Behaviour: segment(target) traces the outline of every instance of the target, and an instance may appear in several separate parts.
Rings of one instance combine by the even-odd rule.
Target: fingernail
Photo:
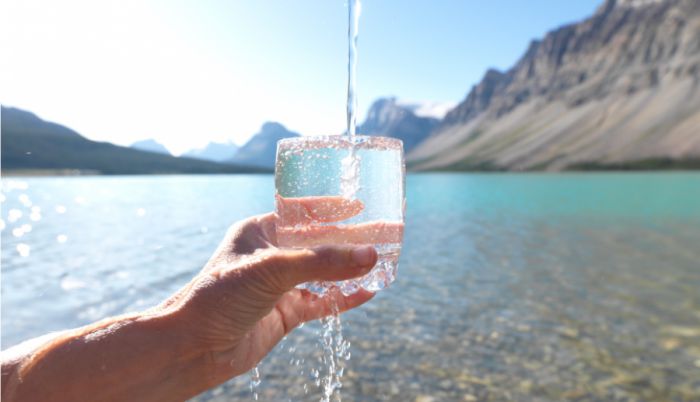
[[[362,247],[357,247],[351,250],[351,258],[357,265],[364,266],[368,265],[372,263],[374,259],[374,254],[375,252],[373,246],[360,246]]]

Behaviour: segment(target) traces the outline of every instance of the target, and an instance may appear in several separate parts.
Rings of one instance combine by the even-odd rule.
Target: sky
[[[90,139],[128,145],[140,139],[155,138],[176,155],[211,141],[243,143],[267,121],[276,121],[304,135],[338,134],[344,132],[347,70],[347,4],[345,0],[61,0],[0,0],[0,103],[32,111],[44,119],[66,125]],[[589,17],[603,0],[364,0],[359,24],[357,86],[360,121],[373,101],[380,97],[395,96],[409,101],[458,103],[491,66],[505,71],[521,56],[532,39],[541,38],[548,30]]]

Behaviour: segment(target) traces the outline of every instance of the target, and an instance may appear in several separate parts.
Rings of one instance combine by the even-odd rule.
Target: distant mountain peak
[[[283,125],[277,122],[270,121],[263,124],[259,132],[254,135],[247,143],[240,147],[233,157],[226,161],[241,165],[245,165],[271,169],[274,167],[277,141],[285,138],[296,137],[300,136],[300,134],[290,131]]]
[[[214,142],[209,142],[204,147],[195,149],[185,152],[182,156],[218,162],[224,162],[231,159],[236,153],[239,148],[235,143],[229,141],[224,143]]]
[[[163,145],[154,139],[146,139],[137,141],[130,145],[130,148],[136,149],[144,151],[150,152],[167,155],[171,155],[170,151]]]
[[[285,131],[287,130],[285,126],[280,123],[272,121],[269,121],[262,124],[261,128],[261,132],[263,133],[276,132]]]
[[[401,139],[404,144],[404,149],[407,153],[425,139],[437,124],[440,119],[428,116],[442,111],[428,110],[431,106],[435,109],[435,104],[431,105],[424,103],[399,100],[395,97],[378,98],[371,106],[364,121],[357,131],[361,134],[367,135],[388,136]],[[420,115],[416,112],[420,111]]]

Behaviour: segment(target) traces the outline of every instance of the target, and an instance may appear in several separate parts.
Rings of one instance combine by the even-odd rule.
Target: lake
[[[343,315],[344,334],[352,345],[343,380],[343,397],[353,401],[565,401],[700,401],[700,173],[573,173],[569,174],[413,174],[407,178],[407,225],[397,281],[364,307]],[[3,178],[2,231],[2,349],[50,331],[74,327],[108,316],[150,307],[186,283],[205,263],[231,222],[273,209],[273,177],[268,175]],[[312,323],[294,332],[260,365],[262,383],[258,391],[262,400],[318,400],[318,390],[311,379],[311,371],[319,366],[318,324]],[[200,400],[253,400],[244,375],[196,398]]]

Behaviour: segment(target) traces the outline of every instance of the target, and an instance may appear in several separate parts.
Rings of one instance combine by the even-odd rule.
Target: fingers
[[[296,225],[305,223],[322,222],[335,222],[347,219],[359,214],[363,210],[364,206],[360,200],[352,200],[339,196],[290,197],[287,198],[276,195],[277,209],[280,221],[285,225]]]
[[[326,246],[313,249],[287,250],[278,250],[261,260],[253,270],[257,270],[261,277],[266,278],[268,286],[274,289],[267,289],[280,295],[299,284],[311,281],[337,281],[350,279],[367,274],[376,263],[378,258],[376,250],[370,246]]]
[[[295,289],[284,295],[277,305],[276,309],[279,313],[284,335],[302,323],[322,318],[337,313],[341,313],[359,306],[365,303],[373,298],[375,294],[371,292],[361,289],[355,293],[348,296],[343,295],[340,291],[335,290],[330,292],[323,297],[318,297],[306,291]]]
[[[365,303],[373,298],[375,293],[360,288],[356,293],[346,296],[340,292],[336,290],[331,292],[325,297],[317,299],[313,302],[309,302],[308,298],[316,298],[308,292],[300,291],[302,294],[300,298],[295,300],[290,306],[301,313],[302,322],[315,320],[336,313],[340,313],[357,307]]]
[[[277,228],[277,242],[282,245],[289,244],[293,244],[300,247],[308,247],[319,244],[374,244],[401,243],[403,236],[404,224],[400,222],[394,222],[376,221],[359,224],[330,226],[312,226],[300,227],[286,226]]]
[[[239,222],[231,226],[224,241],[224,249],[227,253],[242,254],[250,254],[261,248],[266,248],[276,243],[276,234],[275,225],[276,217],[272,212],[267,214],[258,215]]]

